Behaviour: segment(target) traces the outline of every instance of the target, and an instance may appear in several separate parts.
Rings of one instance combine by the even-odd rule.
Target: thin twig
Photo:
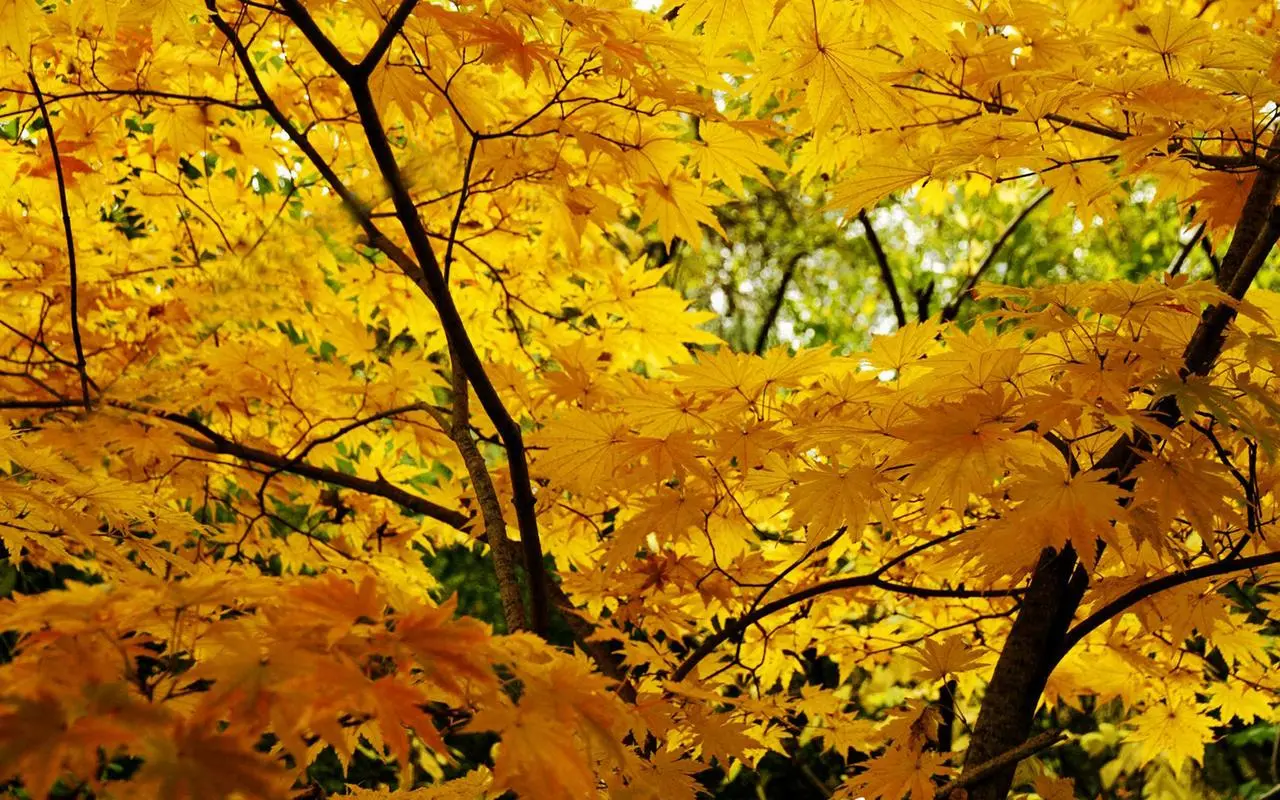
[[[444,277],[447,282],[450,276],[454,257],[454,249],[457,239],[457,234],[466,205],[470,195],[470,180],[479,141],[476,137],[472,135],[465,163],[459,195],[454,215],[451,221],[449,234],[444,255]]]

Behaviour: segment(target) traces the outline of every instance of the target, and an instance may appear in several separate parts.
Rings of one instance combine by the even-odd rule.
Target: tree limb
[[[446,430],[461,454],[479,505],[490,549],[501,602],[508,631],[525,630],[528,626],[515,565],[514,544],[508,537],[500,501],[484,458],[477,446],[470,427],[469,398],[469,387],[466,376],[461,369],[454,367],[452,379],[452,419],[447,425],[441,420],[442,427]]]
[[[166,412],[142,412],[195,431],[203,438],[179,433],[180,438],[194,448],[210,453],[230,456],[251,463],[390,500],[413,512],[441,522],[461,531],[470,533],[473,521],[470,515],[440,505],[398,487],[382,478],[371,480],[312,464],[299,458],[290,458],[268,451],[235,442],[200,422],[178,414]],[[127,410],[140,411],[128,406],[118,406]]]
[[[1029,739],[1022,744],[995,757],[977,766],[966,770],[964,774],[939,788],[934,796],[934,800],[951,800],[953,793],[977,782],[992,773],[1021,761],[1056,744],[1067,736],[1064,731],[1057,730],[1049,730]]]
[[[355,74],[367,78],[375,69],[387,51],[395,37],[403,28],[409,16],[417,5],[418,0],[402,0],[373,45],[366,55],[355,67]]]
[[[1158,593],[1178,586],[1216,576],[1245,571],[1280,563],[1280,551],[1243,558],[1228,559],[1160,577],[1129,590],[1099,608],[1069,630],[1064,639],[1058,659],[1062,658],[1087,635],[1136,604]]]
[[[898,327],[903,327],[908,323],[904,307],[887,256],[864,208],[859,212],[858,218],[864,229],[869,243],[879,268],[881,280],[889,295]]]
[[[1038,700],[1063,648],[1074,615],[1089,585],[1089,576],[1070,545],[1058,553],[1049,548],[1043,551],[990,680],[965,759],[967,773],[1025,738],[1033,721]],[[1277,182],[1269,195],[1250,194],[1236,229],[1236,237],[1253,233],[1253,238],[1224,261],[1218,277],[1219,287],[1235,300],[1241,299],[1280,235],[1280,209],[1275,208]],[[1236,304],[1228,300],[1207,309],[1185,350],[1180,377],[1207,375],[1223,349],[1225,328],[1236,316]],[[1155,445],[1154,437],[1140,431],[1117,441],[1091,468],[1104,476],[1106,481],[1127,491],[1133,488],[1133,472]],[[1013,768],[1005,765],[977,781],[971,800],[1003,800],[1013,780]],[[1168,394],[1152,403],[1147,413],[1170,429],[1179,425],[1181,413],[1175,397]],[[1260,231],[1253,223],[1260,213],[1267,221]],[[1098,556],[1105,545],[1098,543]]]
[[[1166,273],[1172,277],[1178,275],[1185,264],[1190,253],[1200,242],[1205,232],[1207,224],[1202,222],[1193,233],[1192,236],[1182,248]]]
[[[446,281],[383,128],[367,81],[325,36],[298,0],[282,0],[282,7],[333,70],[344,79],[353,98],[359,120],[383,180],[389,185],[396,216],[407,236],[416,262],[392,245],[372,221],[364,207],[296,127],[283,114],[258,77],[251,58],[234,29],[217,11],[215,0],[205,0],[212,22],[231,44],[259,100],[292,141],[299,146],[356,217],[374,245],[384,250],[434,304],[451,349],[461,364],[481,404],[499,434],[507,454],[519,532],[528,572],[533,630],[544,635],[549,622],[548,579],[544,565],[533,492],[520,425],[511,417],[484,367],[451,296]]]
[[[83,407],[87,411],[91,409],[88,374],[79,321],[77,259],[64,175],[56,138],[44,96],[33,72],[28,71],[27,75],[39,107],[49,140],[56,178],[66,244],[68,253],[70,294],[69,298],[71,331],[76,358],[75,367],[79,377]]]
[[[807,254],[804,250],[796,253],[788,260],[759,330],[754,344],[753,351],[756,355],[763,355],[767,347],[769,337],[779,315],[785,299],[785,295],[792,282],[800,262]]]
[[[951,533],[911,549],[881,565],[873,572],[819,583],[758,606],[740,617],[730,620],[719,630],[709,636],[683,659],[672,673],[671,680],[678,682],[686,678],[699,663],[714,652],[721,644],[736,637],[756,622],[786,608],[821,595],[849,589],[874,587],[888,592],[927,598],[989,598],[1018,597],[1022,591],[1017,589],[970,590],[962,588],[952,589],[935,589],[912,586],[884,580],[883,574],[907,558],[923,549],[950,539],[967,529]]]

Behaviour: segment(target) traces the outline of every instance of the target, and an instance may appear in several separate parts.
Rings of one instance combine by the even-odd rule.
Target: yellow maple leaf
[[[982,652],[966,646],[962,636],[954,635],[940,641],[927,639],[910,658],[923,666],[923,676],[929,680],[944,680],[953,675],[974,669],[980,665],[982,660]]]
[[[860,537],[863,526],[872,519],[884,519],[892,516],[892,511],[886,505],[895,482],[871,465],[863,464],[842,467],[835,464],[824,464],[797,474],[789,493],[789,506],[792,510],[794,523],[806,526],[808,543],[814,544],[826,538],[842,526],[847,527],[851,537]]]
[[[1139,757],[1144,763],[1157,758],[1165,758],[1175,772],[1180,772],[1187,761],[1201,762],[1205,745],[1213,740],[1215,721],[1206,714],[1206,706],[1186,699],[1170,698],[1167,702],[1153,703],[1127,723],[1133,728],[1124,739],[1137,746]]]
[[[1119,503],[1125,492],[1107,480],[1107,476],[1092,471],[1068,475],[1065,466],[1047,464],[1042,467],[1023,467],[1023,476],[1008,488],[1009,495],[1021,503],[1010,516],[1026,531],[1034,531],[1039,544],[1060,549],[1069,542],[1085,564],[1091,564],[1096,560],[1097,540],[1101,538],[1114,543],[1113,523],[1118,520],[1128,520],[1128,516]]]
[[[728,122],[705,122],[700,127],[701,146],[694,149],[690,163],[696,165],[703,176],[721,180],[738,195],[747,194],[741,178],[748,175],[768,185],[768,180],[761,168],[764,167],[786,173],[787,165],[775,151],[746,131]]]
[[[723,49],[735,49],[745,44],[753,48],[758,47],[765,39],[772,24],[778,4],[770,2],[757,2],[753,0],[668,0],[666,14],[676,12],[676,30],[688,34],[701,25],[703,35],[712,47]]]
[[[639,185],[643,192],[641,226],[657,223],[658,235],[669,244],[677,236],[688,242],[701,243],[702,235],[699,225],[705,225],[723,236],[727,235],[710,207],[725,201],[721,194],[702,185],[681,168],[662,178],[654,177]]]
[[[944,776],[952,772],[952,768],[945,765],[948,754],[897,747],[891,747],[882,754],[864,763],[862,772],[853,779],[856,792],[871,800],[879,798],[926,800],[933,797],[936,787],[934,781],[935,776]]]

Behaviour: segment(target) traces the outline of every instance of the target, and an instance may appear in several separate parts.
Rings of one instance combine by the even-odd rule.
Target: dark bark
[[[865,210],[859,212],[859,219],[864,229],[880,272],[881,281],[889,295],[895,318],[899,329],[907,324],[907,319],[905,310],[888,258]]]
[[[1040,696],[1056,660],[1056,654],[1087,586],[1087,575],[1079,566],[1075,553],[1070,548],[1058,553],[1045,551],[1023,598],[1022,606],[1003,648],[984,698],[965,761],[965,771],[970,770],[1020,746],[1028,737]],[[969,788],[969,800],[1003,800],[1009,791],[1017,764],[1011,763],[991,772]]]

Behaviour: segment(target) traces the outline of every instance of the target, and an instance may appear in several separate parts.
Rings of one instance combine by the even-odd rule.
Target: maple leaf
[[[755,49],[765,40],[777,12],[777,4],[753,2],[749,0],[691,0],[687,2],[668,1],[666,14],[677,13],[675,18],[678,31],[690,33],[701,24],[703,34],[712,46],[717,46],[723,49],[732,49],[743,43]]]
[[[213,733],[196,724],[184,724],[176,727],[171,737],[153,738],[147,741],[144,762],[135,781],[142,791],[153,791],[157,797],[173,798],[177,800],[223,800],[230,794],[234,793],[249,800],[275,800],[293,780],[285,773],[254,752],[250,743],[246,744],[233,735]]]
[[[59,153],[58,162],[65,182],[68,187],[76,185],[78,175],[91,174],[95,171],[92,166],[76,156]],[[26,174],[35,177],[50,179],[55,178],[58,171],[51,152],[50,154],[26,168]]]
[[[1071,476],[1063,469],[1055,465],[1042,467],[1024,467],[1022,478],[1009,486],[1009,496],[1022,502],[1012,514],[1024,531],[1037,531],[1038,545],[1059,548],[1070,543],[1085,563],[1093,563],[1098,538],[1114,542],[1113,526],[1116,520],[1126,520],[1127,516],[1119,503],[1126,493],[1109,481],[1106,475],[1095,472],[1081,473]]]
[[[971,670],[980,665],[982,654],[967,647],[961,636],[951,636],[941,641],[930,639],[924,642],[917,653],[910,656],[924,668],[923,675],[927,680],[945,680],[955,674]]]
[[[1139,758],[1144,762],[1160,757],[1165,758],[1175,772],[1181,772],[1187,761],[1201,762],[1205,744],[1214,738],[1215,721],[1206,715],[1204,705],[1171,697],[1167,702],[1151,704],[1142,712],[1128,721],[1133,730],[1124,738],[1138,747]]]
[[[785,66],[765,67],[766,74],[780,73],[805,82],[805,107],[819,136],[825,134],[838,122],[846,122],[857,132],[866,132],[876,125],[892,125],[898,100],[880,77],[893,68],[874,46],[875,41],[858,32],[849,5],[828,0],[809,4],[790,4],[784,21],[783,36],[793,57]]]
[[[1235,718],[1245,724],[1249,724],[1258,719],[1270,719],[1274,714],[1274,701],[1269,695],[1242,682],[1229,680],[1225,682],[1215,684],[1210,688],[1208,707],[1219,709],[1223,723]]]
[[[1091,223],[1096,214],[1106,221],[1115,213],[1114,193],[1118,187],[1118,182],[1108,165],[1092,161],[1082,163],[1072,162],[1059,168],[1045,171],[1042,175],[1043,184],[1054,192],[1050,201],[1058,211],[1070,204],[1074,206],[1079,217]]]
[[[863,770],[854,779],[854,791],[868,798],[910,798],[920,800],[932,797],[936,788],[933,778],[951,773],[952,769],[944,764],[948,754],[897,747],[891,747],[880,755],[864,763]]]
[[[545,67],[555,58],[555,54],[545,43],[526,40],[524,33],[505,19],[499,18],[493,19],[469,19],[471,40],[483,48],[483,61],[492,64],[508,64],[527,84],[536,67]]]
[[[878,24],[887,28],[899,49],[908,53],[912,48],[913,39],[917,38],[939,49],[946,49],[949,43],[948,34],[951,24],[965,16],[963,7],[948,0],[923,0],[916,2],[905,0],[869,0],[864,7],[866,12]]]
[[[958,402],[946,402],[920,410],[918,419],[902,424],[900,436],[908,443],[899,455],[903,461],[914,465],[905,482],[907,488],[930,498],[930,506],[935,509],[948,501],[953,509],[962,509],[967,505],[970,495],[986,491],[1011,461],[1033,461],[1042,450],[1029,434],[1018,431],[1012,423],[1006,421],[1008,397],[999,394],[975,393]]]
[[[1069,779],[1057,778],[1043,775],[1037,777],[1034,782],[1035,792],[1044,800],[1075,800],[1076,795],[1073,781]]]
[[[548,450],[538,458],[537,465],[540,470],[571,488],[589,489],[607,477],[614,476],[624,457],[623,445],[630,439],[629,430],[621,418],[615,415],[580,412],[569,413],[550,423],[538,434],[537,443]]]
[[[479,767],[462,776],[417,789],[392,791],[357,788],[348,791],[347,796],[360,800],[486,800],[490,795],[488,790],[493,780],[492,774],[486,767]]]
[[[702,176],[721,180],[738,195],[746,195],[746,190],[742,181],[743,176],[750,176],[766,184],[768,180],[761,167],[765,167],[782,172],[787,172],[787,164],[777,153],[745,131],[731,123],[708,122],[701,125],[699,131],[703,146],[696,149],[691,157],[691,164],[697,165]]]
[[[701,757],[709,761],[713,759],[726,769],[734,759],[741,761],[744,757],[744,752],[759,747],[760,743],[747,734],[748,726],[740,722],[735,722],[720,714],[694,713],[691,722],[697,733]]]
[[[852,536],[859,537],[864,524],[875,518],[884,519],[892,516],[887,506],[893,481],[871,465],[856,465],[845,467],[832,464],[806,470],[795,475],[789,493],[789,506],[793,512],[793,522],[807,526],[808,540],[812,545],[826,538],[839,528],[847,528]]]
[[[643,183],[643,211],[641,221],[642,226],[656,222],[659,236],[669,244],[676,236],[686,241],[701,241],[700,225],[704,225],[727,237],[718,220],[711,210],[712,205],[721,202],[723,198],[716,192],[701,185],[682,170],[676,170],[661,178],[656,177]]]

